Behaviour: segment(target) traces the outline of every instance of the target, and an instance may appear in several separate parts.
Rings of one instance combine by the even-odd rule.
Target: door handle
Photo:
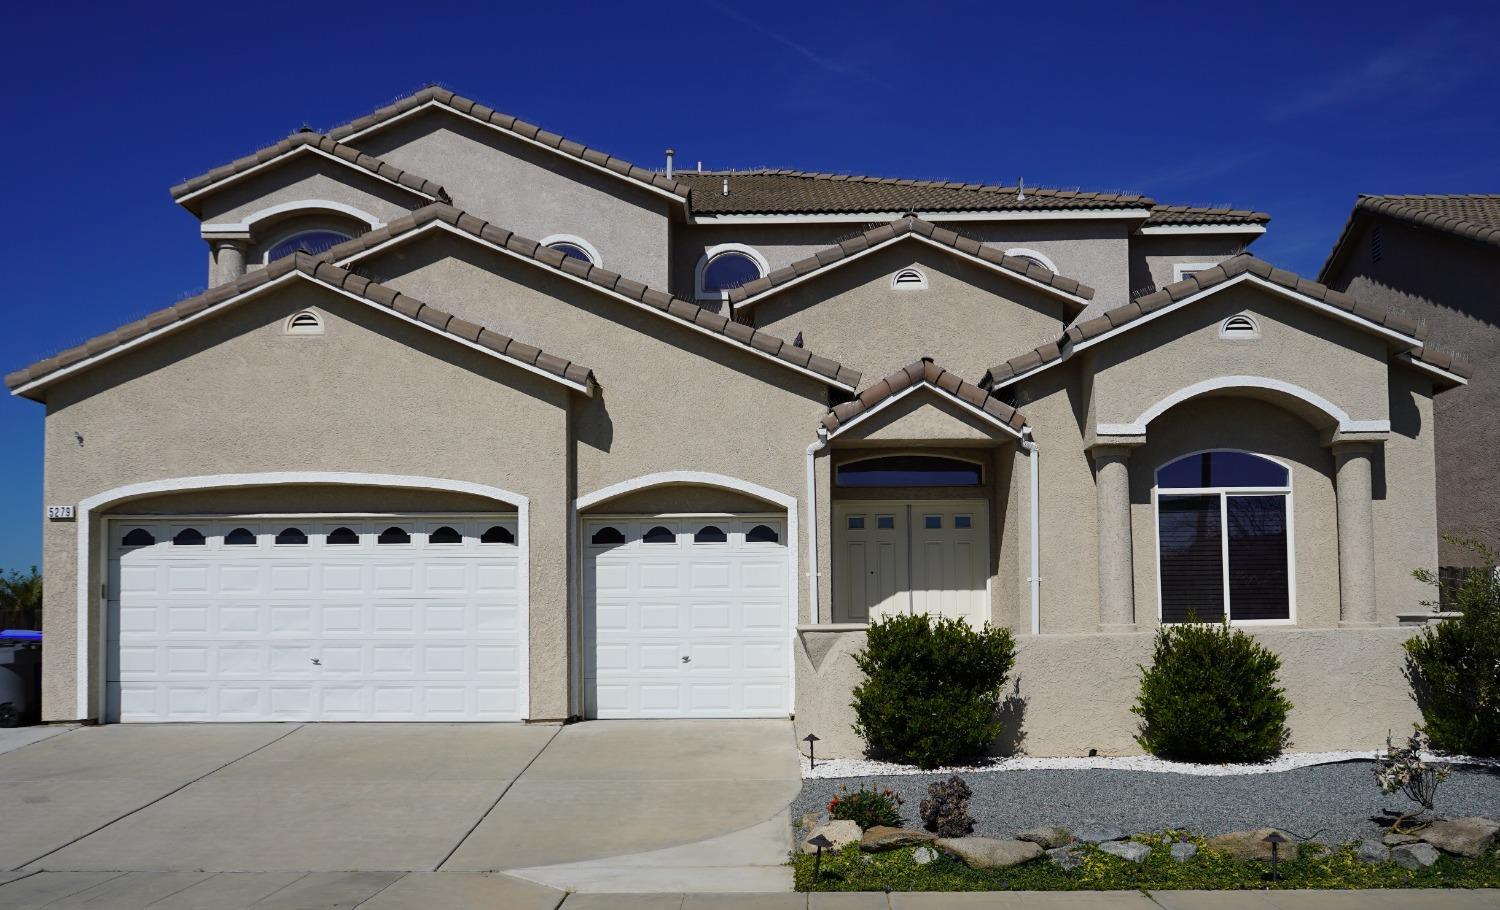
[[[683,655],[681,658],[681,662],[684,664],[691,663],[691,657],[687,655]]]

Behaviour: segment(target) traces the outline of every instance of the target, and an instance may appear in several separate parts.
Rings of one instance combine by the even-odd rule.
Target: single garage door
[[[106,526],[109,542],[106,718],[116,721],[516,721],[525,715],[525,616],[519,595],[520,563],[514,516],[404,516],[375,518],[311,518],[111,519]]]
[[[590,519],[584,523],[584,629],[586,714],[598,718],[681,717],[783,717],[790,713],[790,585],[785,520],[777,516],[739,515],[695,518],[637,516]]]

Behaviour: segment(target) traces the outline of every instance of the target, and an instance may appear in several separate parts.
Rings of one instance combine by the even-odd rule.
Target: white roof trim
[[[1231,234],[1258,235],[1266,233],[1266,227],[1261,224],[1200,224],[1196,225],[1168,225],[1142,226],[1137,233],[1144,235],[1181,235],[1204,234]]]
[[[777,293],[816,277],[824,275],[860,258],[906,240],[920,241],[936,249],[946,252],[1040,291],[1087,307],[1088,299],[1066,292],[1025,275],[956,248],[933,240],[918,233],[909,231],[864,249],[753,295],[735,304],[735,310],[751,306]]]
[[[484,346],[425,323],[301,271],[295,270],[256,287],[233,296],[188,316],[36,379],[12,390],[12,396],[19,396],[45,387],[68,376],[202,321],[240,302],[301,278],[412,325],[585,394],[592,394],[588,386],[506,356]]]
[[[200,196],[221,189],[227,185],[255,175],[263,170],[279,164],[295,156],[305,153],[313,153],[381,182],[417,196],[433,201],[438,201],[439,197],[421,191],[387,178],[375,172],[368,170],[310,144],[301,144],[277,156],[238,173],[230,174],[174,200],[181,206]]]
[[[1216,377],[1198,382],[1180,389],[1164,397],[1148,408],[1130,424],[1098,423],[1095,434],[1100,437],[1119,436],[1144,436],[1150,422],[1171,408],[1193,398],[1225,389],[1260,389],[1278,392],[1301,400],[1336,421],[1338,431],[1346,433],[1377,433],[1390,432],[1390,420],[1355,420],[1345,411],[1322,396],[1294,384],[1277,379],[1244,375]]]
[[[873,221],[893,221],[907,214],[915,214],[923,220],[938,222],[971,221],[1098,220],[1138,220],[1148,218],[1151,210],[1144,208],[1125,209],[939,210],[923,210],[915,212],[903,210],[872,211],[852,213],[803,214],[699,214],[692,217],[693,222],[707,224],[824,223],[865,223]],[[733,186],[731,174],[731,195]]]
[[[634,178],[543,143],[528,138],[512,130],[506,129],[484,119],[472,116],[434,98],[420,105],[336,140],[342,143],[349,143],[379,131],[426,110],[438,108],[503,134],[518,141],[549,152],[602,173],[624,180],[633,185],[647,189],[665,198],[678,202],[685,202],[686,198],[665,190],[651,183]]]
[[[331,211],[350,216],[368,224],[372,230],[381,227],[384,223],[377,216],[351,205],[335,201],[322,199],[305,199],[282,203],[257,211],[234,223],[204,223],[200,225],[200,234],[249,232],[260,221],[287,213],[304,212],[311,214]]]
[[[1402,352],[1397,358],[1410,366],[1461,386],[1469,384],[1469,380],[1458,374],[1421,360],[1415,357],[1409,352]]]
[[[953,403],[975,416],[1003,430],[1019,440],[1024,432],[1015,430],[1007,423],[955,395],[951,395],[934,384],[925,380],[915,383],[898,393],[887,398],[848,421],[841,423],[839,427],[827,435],[830,440],[861,423],[865,420],[919,390],[925,389],[935,393],[944,401]]]
[[[438,220],[434,220],[413,230],[391,238],[382,243],[349,256],[335,264],[343,267],[396,245],[410,241],[432,230],[440,229],[459,237],[479,244],[507,256],[545,270],[549,273],[629,304],[635,307],[722,342],[766,360],[815,379],[825,384],[855,392],[855,387],[737,341],[725,335],[665,313],[650,305],[591,282],[585,279],[520,254]]]

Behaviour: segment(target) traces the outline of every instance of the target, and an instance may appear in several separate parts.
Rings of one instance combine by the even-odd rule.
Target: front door
[[[987,503],[981,500],[933,501],[841,501],[834,505],[834,582],[835,616],[837,621],[866,622],[897,613],[921,612],[964,619],[977,628],[988,619],[989,536]]]

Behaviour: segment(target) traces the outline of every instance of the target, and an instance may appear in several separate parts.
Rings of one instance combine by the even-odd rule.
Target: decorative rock
[[[935,841],[936,847],[971,868],[984,870],[1006,868],[1036,859],[1044,855],[1040,845],[1027,841],[978,837],[959,838],[943,838]]]
[[[1098,848],[1101,852],[1107,853],[1137,864],[1142,864],[1150,854],[1150,847],[1142,843],[1131,841],[1111,841],[1100,844]]]
[[[1391,833],[1386,835],[1381,839],[1384,845],[1393,847],[1399,845],[1419,842],[1420,838],[1412,835]]]
[[[1468,818],[1436,820],[1418,833],[1419,839],[1446,852],[1472,858],[1482,857],[1500,831],[1500,822],[1484,817],[1466,817]]]
[[[803,831],[810,832],[820,826],[825,824],[830,820],[826,812],[814,810],[803,814],[799,821],[798,827]]]
[[[882,826],[875,826],[865,831],[860,843],[861,849],[867,852],[874,852],[928,844],[936,840],[936,836],[930,832]]]
[[[913,853],[913,861],[918,865],[925,865],[929,864],[935,860],[937,856],[936,852],[929,847],[924,846],[916,848]]]
[[[1358,861],[1369,864],[1382,863],[1390,860],[1390,848],[1382,843],[1370,840],[1365,840],[1360,843],[1355,855]]]
[[[1184,863],[1192,859],[1197,854],[1199,849],[1196,844],[1185,842],[1180,842],[1173,845],[1170,849],[1171,858],[1175,861],[1180,863]]]
[[[815,828],[802,843],[801,848],[804,853],[815,854],[818,849],[807,842],[821,833],[833,844],[832,849],[836,850],[852,843],[860,843],[863,833],[856,822],[849,820],[834,820]]]
[[[1210,848],[1227,854],[1239,861],[1259,860],[1269,862],[1272,856],[1271,845],[1264,842],[1264,838],[1277,829],[1267,828],[1260,828],[1252,830],[1231,832],[1210,838],[1206,841]],[[1288,842],[1281,845],[1278,852],[1279,859],[1285,861],[1295,860],[1299,854],[1298,845],[1288,832],[1278,831]]]
[[[1015,839],[1037,843],[1045,849],[1052,849],[1063,846],[1072,842],[1073,838],[1068,829],[1058,826],[1037,826],[1014,835]]]
[[[1391,849],[1391,860],[1403,868],[1411,870],[1415,870],[1433,865],[1441,855],[1438,849],[1427,843],[1416,843],[1399,845]]]
[[[1065,846],[1047,850],[1046,852],[1051,861],[1065,871],[1071,871],[1082,866],[1084,861],[1081,851],[1075,846]]]
[[[1113,841],[1124,840],[1127,836],[1121,829],[1109,827],[1088,829],[1072,835],[1076,842],[1098,844]]]

